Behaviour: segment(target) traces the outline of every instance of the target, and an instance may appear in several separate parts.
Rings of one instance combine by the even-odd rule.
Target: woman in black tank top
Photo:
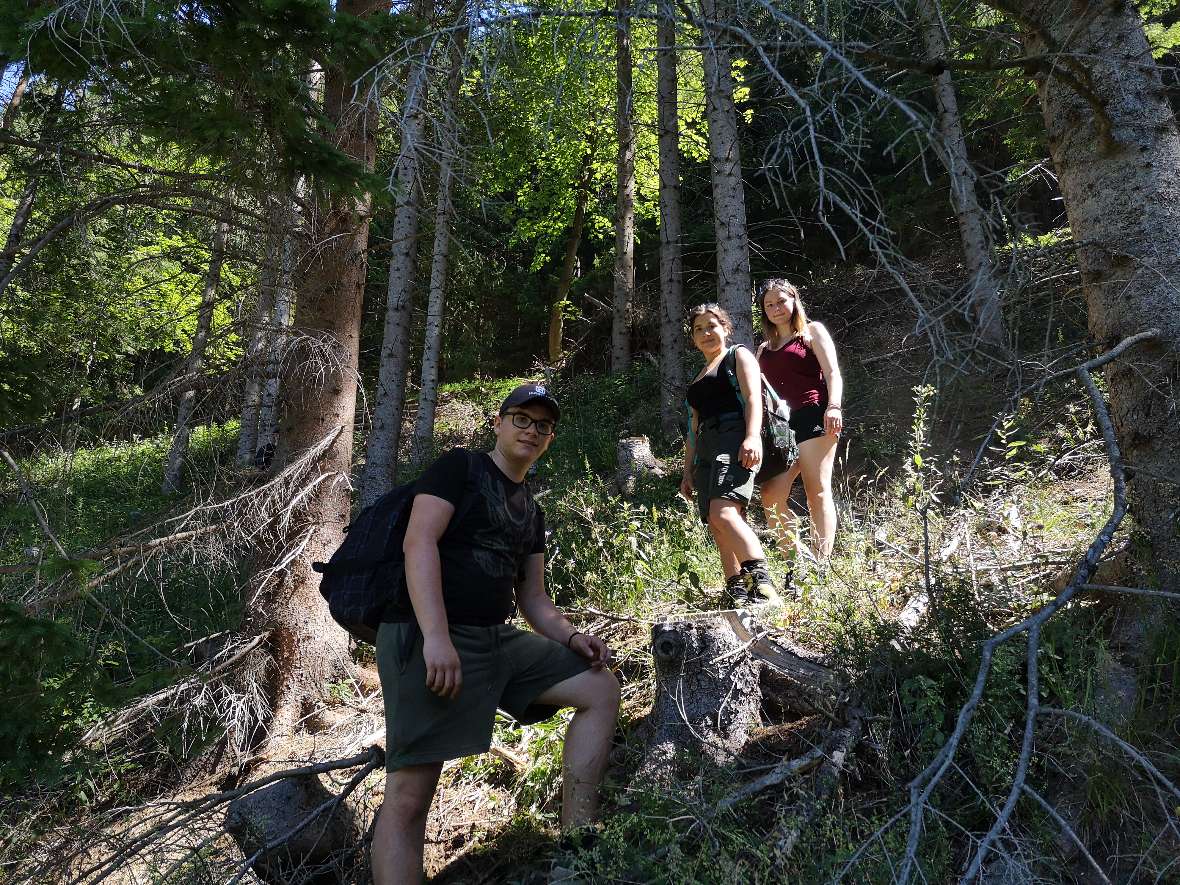
[[[758,539],[745,520],[745,509],[754,490],[755,475],[762,459],[760,373],[752,353],[740,346],[731,350],[728,343],[733,328],[728,314],[716,304],[702,304],[688,313],[693,343],[705,357],[705,367],[686,391],[691,418],[680,492],[691,501],[695,491],[700,518],[708,527],[718,547],[726,580],[726,606],[742,607],[779,601]],[[724,362],[732,359],[741,391],[735,390]]]

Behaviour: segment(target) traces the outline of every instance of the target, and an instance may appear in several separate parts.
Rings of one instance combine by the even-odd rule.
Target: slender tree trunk
[[[4,245],[0,252],[0,280],[6,280],[22,244],[24,233],[33,210],[39,179],[34,171],[27,180],[18,199],[11,225],[5,239]]]
[[[285,213],[281,210],[282,198],[272,196],[268,203],[268,223],[266,227],[263,260],[259,267],[259,285],[253,332],[244,355],[248,375],[245,386],[236,461],[239,467],[247,467],[253,464],[258,447],[259,418],[262,389],[266,381],[266,354],[271,337],[269,329],[274,307],[284,236]]]
[[[423,465],[432,453],[435,417],[438,397],[439,370],[450,240],[452,169],[452,156],[457,147],[454,143],[457,130],[454,114],[463,72],[463,60],[466,43],[465,35],[452,46],[450,75],[440,113],[445,133],[442,158],[440,163],[432,259],[417,415],[411,447],[411,462],[416,465]]]
[[[0,296],[11,281],[12,270],[23,242],[25,230],[31,217],[39,184],[39,172],[33,167],[17,201],[12,223],[6,235],[3,247],[0,251]],[[43,139],[53,132],[64,100],[65,86],[59,86],[53,96],[41,128],[41,135]],[[27,63],[22,71],[22,79],[4,116],[3,130],[8,129],[24,94],[28,69]]]
[[[725,33],[709,24],[726,21],[729,14],[727,0],[701,0],[706,23],[702,30],[704,85],[714,209],[717,267],[717,301],[733,318],[736,342],[749,344],[753,342],[752,291],[746,211],[731,59]]]
[[[327,560],[341,541],[350,515],[350,475],[357,387],[357,369],[371,207],[370,196],[332,195],[312,200],[303,227],[309,241],[300,248],[296,318],[301,351],[290,362],[296,369],[284,379],[276,461],[282,466],[309,457],[309,467],[302,477],[298,512],[283,526],[278,548],[259,562],[246,602],[244,626],[247,633],[268,632],[265,694],[271,711],[270,732],[272,742],[296,731],[309,701],[322,696],[329,682],[348,667],[347,636],[332,620],[318,591],[319,577],[311,568],[312,561]],[[351,69],[335,67],[326,71],[323,115],[339,148],[371,171],[374,165],[378,116],[375,102],[354,103],[354,83],[364,69],[360,64]],[[388,14],[390,0],[337,0],[337,12],[375,19]]]
[[[1061,76],[1049,71],[1039,79],[1038,90],[1050,147],[1078,255],[1091,335],[1103,347],[1155,326],[1161,330],[1158,341],[1127,351],[1105,369],[1112,419],[1128,475],[1128,506],[1138,529],[1148,539],[1150,550],[1141,563],[1162,590],[1180,591],[1180,409],[1177,404],[1180,387],[1180,134],[1134,4],[1040,0],[1022,8],[1026,47],[1030,56],[1053,55]],[[1137,601],[1124,604],[1123,629],[1114,641],[1115,657],[1131,662],[1141,656],[1150,619]],[[1132,707],[1136,699],[1123,697],[1123,713]]]
[[[683,273],[681,251],[681,216],[679,193],[679,141],[676,33],[676,12],[673,0],[661,0],[657,31],[660,238],[660,282],[661,304],[660,317],[661,425],[666,436],[672,437],[680,424],[683,411],[681,403],[684,393],[683,353],[684,341]]]
[[[951,202],[955,212],[969,280],[968,307],[980,337],[989,343],[1000,344],[1005,339],[1000,297],[1000,288],[995,272],[986,217],[976,195],[976,173],[969,159],[951,71],[946,69],[933,78],[940,133],[949,175]],[[916,0],[925,50],[931,60],[945,59],[949,51],[937,0]]]
[[[272,315],[269,320],[272,331],[266,350],[267,357],[264,382],[261,391],[258,417],[257,450],[273,450],[276,440],[278,417],[278,406],[282,372],[295,300],[294,278],[297,262],[296,249],[299,239],[296,232],[300,223],[299,213],[292,202],[285,207],[288,225],[282,239]]]
[[[414,58],[405,96],[400,154],[396,169],[398,191],[394,216],[384,331],[372,425],[366,447],[366,461],[361,482],[361,503],[367,505],[390,490],[396,482],[409,354],[411,313],[416,273],[421,189],[418,154],[425,123],[425,105],[428,89],[429,58],[424,54]]]
[[[209,336],[224,259],[226,242],[229,226],[225,220],[216,223],[210,253],[210,260],[205,276],[195,331],[190,352],[184,367],[185,378],[192,378],[202,367]],[[190,423],[196,395],[189,381],[189,386],[181,393],[175,431],[166,463],[161,492],[166,495],[175,493],[181,489],[183,463],[188,451],[191,428]]]
[[[624,372],[631,364],[630,334],[631,330],[631,315],[635,286],[635,262],[634,249],[636,182],[635,159],[635,135],[633,123],[633,85],[630,20],[627,0],[616,0],[616,58],[617,88],[616,127],[618,144],[617,157],[617,181],[611,363],[611,373]]]
[[[592,168],[592,155],[588,151],[583,160],[575,195],[575,209],[565,250],[558,284],[550,311],[550,320],[548,340],[549,362],[554,365],[559,362],[563,354],[564,312],[577,268],[577,260],[584,224],[589,188],[589,181]]]
[[[25,62],[20,74],[0,124],[0,131],[6,131],[10,129],[25,95],[29,82],[29,66]]]

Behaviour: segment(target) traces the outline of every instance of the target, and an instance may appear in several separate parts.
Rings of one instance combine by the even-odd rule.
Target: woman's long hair
[[[726,332],[727,341],[732,338],[734,329],[732,320],[728,312],[716,303],[710,302],[698,305],[689,310],[686,320],[686,329],[690,340],[693,335],[693,326],[697,317],[710,313],[716,317]]]
[[[788,338],[779,332],[778,328],[770,319],[765,308],[765,298],[773,292],[781,292],[794,298],[794,309],[790,320],[791,332],[790,338],[799,337],[807,344],[811,344],[811,336],[808,330],[808,317],[798,289],[795,285],[783,278],[771,278],[761,283],[758,299],[763,325],[763,332],[768,345],[775,350]]]

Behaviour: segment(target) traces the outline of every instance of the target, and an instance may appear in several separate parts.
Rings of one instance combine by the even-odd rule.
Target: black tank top
[[[714,369],[690,385],[687,390],[687,398],[689,403],[696,411],[701,421],[731,413],[742,413],[741,403],[732,384],[721,369],[722,359]]]

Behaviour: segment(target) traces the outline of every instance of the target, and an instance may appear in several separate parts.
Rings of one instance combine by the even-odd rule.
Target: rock
[[[284,885],[297,877],[296,870],[307,872],[319,866],[329,872],[351,865],[350,861],[362,845],[364,832],[353,808],[346,802],[324,812],[293,837],[287,838],[313,810],[335,796],[312,774],[282,779],[232,801],[227,810],[225,828],[234,837],[246,859],[275,842],[283,843],[264,852],[252,867],[261,880],[272,885]],[[338,882],[338,876],[327,872],[322,876],[299,881]]]

